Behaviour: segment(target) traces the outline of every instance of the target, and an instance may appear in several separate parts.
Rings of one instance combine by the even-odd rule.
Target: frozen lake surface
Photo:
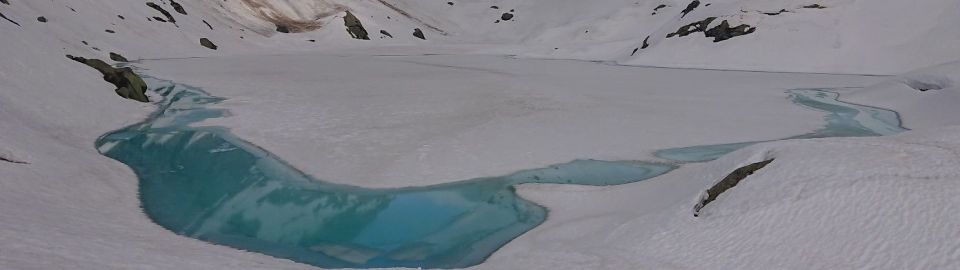
[[[645,180],[671,171],[676,165],[636,161],[578,160],[545,168],[520,171],[506,176],[481,178],[423,187],[376,189],[337,184],[312,178],[263,149],[234,136],[226,129],[215,127],[195,127],[190,124],[227,115],[225,110],[210,106],[224,101],[194,87],[148,78],[148,83],[164,98],[158,111],[146,121],[106,135],[96,143],[101,152],[130,166],[140,178],[140,194],[145,211],[155,222],[181,235],[324,267],[406,267],[457,268],[479,264],[506,243],[543,222],[548,214],[545,208],[519,197],[514,188],[518,184],[539,183],[590,185],[616,185]],[[790,138],[884,135],[902,131],[896,112],[837,101],[837,93],[819,89],[789,90],[789,97],[795,104],[827,112],[825,127],[815,132]],[[740,143],[662,150],[657,156],[683,162],[708,160],[753,143]]]

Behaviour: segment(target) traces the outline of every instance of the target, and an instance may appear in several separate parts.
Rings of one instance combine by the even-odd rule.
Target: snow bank
[[[851,94],[849,98],[854,101],[893,109],[901,113],[905,126],[909,128],[920,129],[934,128],[946,125],[960,125],[960,84],[960,62],[951,62],[945,64],[924,68],[895,77],[873,86]]]

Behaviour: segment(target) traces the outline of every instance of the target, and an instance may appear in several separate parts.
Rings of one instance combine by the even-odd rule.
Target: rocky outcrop
[[[201,38],[200,40],[200,44],[205,47],[213,50],[217,50],[218,48],[218,46],[213,43],[213,42],[206,38]]]
[[[676,32],[668,34],[666,37],[669,38],[677,36],[679,37],[683,37],[693,33],[706,31],[710,23],[716,19],[716,17],[708,17],[706,19],[685,25],[680,27]]]
[[[393,38],[392,34],[391,34],[385,30],[380,30],[380,33],[385,36],[391,38]]]
[[[156,10],[166,17],[166,20],[161,19],[157,17],[153,18],[156,19],[160,21],[170,22],[175,24],[177,22],[176,21],[172,15],[167,11],[158,5],[152,2],[147,2],[146,5]]]
[[[414,36],[420,39],[426,40],[426,39],[423,33],[420,28],[415,28],[413,33],[413,37]]]
[[[682,11],[682,15],[681,18],[685,17],[688,13],[699,7],[700,3],[700,1],[698,0],[694,0],[686,6],[686,8]]]
[[[129,62],[128,59],[121,55],[113,52],[110,52],[109,54],[109,58],[114,61],[117,62]]]
[[[184,15],[188,15],[188,13],[187,13],[182,5],[172,0],[170,0],[170,4],[174,9],[177,12]]]
[[[718,42],[726,40],[731,38],[748,34],[753,33],[757,28],[744,24],[735,27],[731,27],[726,19],[721,24],[704,32],[705,36],[714,38],[713,42]]]
[[[0,3],[7,4],[5,5],[9,5],[11,4],[7,1],[9,0],[0,0]]]
[[[352,38],[357,39],[366,40],[370,40],[368,33],[362,25],[359,19],[351,13],[352,12],[347,11],[343,19],[346,27],[347,32],[349,33]]]
[[[724,20],[720,25],[708,29],[709,25],[718,18],[714,17],[708,17],[703,20],[688,24],[681,27],[675,32],[667,35],[666,38],[677,37],[681,37],[698,32],[703,32],[706,37],[714,38],[713,42],[718,42],[730,39],[731,38],[748,34],[755,32],[756,28],[745,24],[740,25],[735,27],[731,27],[728,21]]]
[[[736,186],[740,182],[757,171],[763,168],[773,161],[774,159],[773,159],[751,164],[737,169],[706,191],[703,195],[700,201],[694,208],[694,216],[699,216],[701,209],[717,198],[722,193]]]
[[[142,102],[149,102],[148,98],[145,94],[147,86],[140,76],[134,73],[132,69],[128,67],[120,68],[116,68],[99,59],[89,59],[67,55],[68,58],[84,64],[97,70],[102,74],[104,80],[116,86],[115,92],[122,97]]]

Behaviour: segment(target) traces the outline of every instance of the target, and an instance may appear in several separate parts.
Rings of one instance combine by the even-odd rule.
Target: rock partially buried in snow
[[[359,19],[355,16],[349,11],[347,11],[343,19],[346,27],[347,32],[349,33],[352,38],[356,39],[365,40],[369,40],[368,32],[365,29]]]
[[[218,48],[218,46],[213,43],[213,42],[206,38],[201,38],[200,40],[200,44],[205,47],[213,50],[217,50]]]
[[[768,160],[751,164],[737,169],[728,175],[723,179],[707,190],[703,195],[701,200],[694,208],[694,217],[699,216],[701,209],[716,199],[722,193],[736,186],[740,182],[757,171],[763,168],[775,159],[770,159]]]
[[[68,58],[93,68],[103,74],[103,79],[108,82],[116,86],[115,92],[122,97],[142,102],[149,102],[148,98],[145,94],[147,87],[146,83],[129,67],[120,68],[116,68],[99,59],[89,59],[67,55]]]
[[[129,60],[123,56],[119,54],[112,52],[109,53],[109,58],[114,61],[119,62],[129,62]]]
[[[413,37],[414,36],[420,39],[426,40],[426,39],[423,33],[420,28],[415,28],[413,33]]]

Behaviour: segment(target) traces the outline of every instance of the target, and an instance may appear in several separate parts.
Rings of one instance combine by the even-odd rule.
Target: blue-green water
[[[147,83],[165,98],[157,112],[144,122],[104,135],[96,144],[103,154],[131,166],[140,179],[140,196],[145,213],[158,224],[179,234],[215,243],[268,254],[322,267],[409,267],[448,268],[465,267],[478,264],[506,243],[543,222],[547,214],[546,209],[516,196],[513,186],[524,183],[565,183],[587,185],[614,185],[644,180],[671,171],[675,166],[655,163],[581,160],[540,169],[522,171],[507,176],[478,179],[427,187],[391,189],[371,189],[333,184],[310,178],[262,149],[234,137],[226,129],[188,126],[204,119],[223,116],[226,112],[206,107],[223,100],[188,86],[147,78]]]
[[[207,107],[223,100],[191,87],[146,77],[151,88],[167,98],[160,102],[158,111],[141,123],[104,135],[95,144],[103,154],[129,165],[138,174],[141,201],[146,214],[158,224],[176,233],[210,242],[263,253],[321,267],[341,268],[400,267],[455,268],[479,264],[504,244],[543,222],[548,214],[546,209],[517,196],[513,186],[525,183],[552,183],[590,185],[616,185],[644,180],[672,171],[674,165],[647,162],[580,160],[539,169],[527,170],[505,176],[484,178],[426,187],[390,189],[371,189],[329,183],[309,177],[267,152],[230,134],[225,128],[189,126],[204,119],[225,116],[225,111]],[[884,135],[902,130],[895,112],[837,101],[834,93],[813,89],[791,91],[791,98],[796,104],[830,112],[825,129],[792,138]],[[753,143],[745,143],[670,149],[657,152],[659,156],[683,162],[711,159]]]
[[[838,100],[839,94],[826,89],[796,89],[788,91],[794,104],[829,113],[825,118],[826,125],[822,128],[810,133],[789,137],[782,140],[795,139],[804,139],[838,137],[854,137],[881,136],[899,133],[908,130],[902,127],[900,118],[897,112],[880,108],[843,102]],[[685,163],[710,161],[731,152],[748,146],[767,141],[756,141],[754,142],[747,142],[697,146],[665,149],[654,152],[657,157]]]

